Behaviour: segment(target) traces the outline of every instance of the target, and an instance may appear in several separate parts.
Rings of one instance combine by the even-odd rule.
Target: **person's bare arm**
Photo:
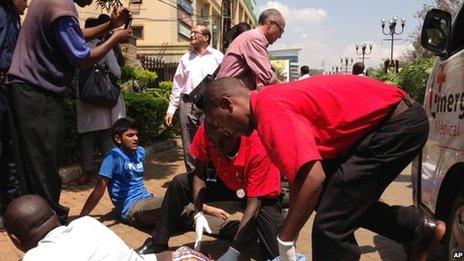
[[[317,162],[304,165],[298,172],[291,190],[291,202],[290,208],[278,237],[281,241],[289,242],[294,241],[301,229],[304,225],[315,208],[325,179],[325,174],[319,160]],[[299,206],[297,211],[294,206]]]
[[[247,198],[247,205],[240,222],[238,230],[233,243],[232,242],[232,247],[240,251],[244,246],[247,242],[250,232],[251,234],[255,230],[256,224],[255,219],[259,210],[261,206],[261,200],[258,198]]]
[[[115,31],[111,37],[106,41],[92,49],[89,56],[85,60],[81,61],[78,65],[79,68],[86,68],[90,67],[94,65],[104,58],[107,53],[116,45],[120,43],[128,41],[132,34],[132,30],[128,29],[121,29]]]
[[[101,177],[100,175],[94,189],[87,199],[83,208],[79,216],[83,216],[91,214],[90,213],[95,207],[98,203],[102,197],[109,182],[109,179],[106,177]]]
[[[207,162],[204,161],[196,160],[195,173],[193,179],[192,186],[193,186],[192,190],[193,194],[192,196],[194,205],[195,207],[195,211],[196,213],[202,211],[203,211],[203,207],[204,197],[206,193],[206,183],[205,183],[207,167]]]
[[[100,37],[109,31],[120,27],[129,19],[131,19],[131,15],[129,10],[126,8],[118,8],[120,9],[115,8],[110,15],[111,20],[109,22],[102,24],[101,25],[89,28],[83,28],[82,30],[84,37],[87,42]]]

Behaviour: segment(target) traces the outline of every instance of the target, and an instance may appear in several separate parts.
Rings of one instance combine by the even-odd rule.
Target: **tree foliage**
[[[322,69],[318,69],[312,68],[309,70],[309,74],[310,76],[323,74],[324,71]]]
[[[420,41],[420,37],[423,21],[427,12],[434,7],[449,12],[454,17],[459,11],[459,9],[464,0],[434,0],[429,4],[423,4],[421,9],[416,12],[415,17],[422,22],[410,36],[411,37],[414,50],[404,54],[400,59],[401,68],[399,73],[391,72],[385,73],[382,65],[380,70],[370,70],[370,76],[371,76],[380,80],[393,83],[403,88],[416,100],[422,103],[425,94],[426,84],[432,69],[433,63],[435,59],[434,55],[422,48]]]
[[[99,6],[103,9],[107,9],[105,10],[109,11],[117,7],[121,7],[122,5],[122,1],[120,0],[97,0],[96,2],[98,6]]]
[[[422,57],[412,62],[411,62],[402,67],[401,71],[398,73],[390,72],[384,74],[383,69],[375,70],[369,75],[373,77],[385,82],[389,82],[397,85],[406,90],[414,99],[420,103],[422,103],[425,94],[426,84],[430,74],[435,58],[431,57]]]

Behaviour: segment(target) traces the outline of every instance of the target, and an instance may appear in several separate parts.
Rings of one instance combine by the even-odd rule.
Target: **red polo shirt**
[[[218,152],[217,150],[207,137],[204,124],[201,124],[197,131],[190,147],[191,154],[197,159],[203,161],[207,161],[211,160],[219,177],[229,189],[236,191],[243,188],[248,197],[277,197],[280,192],[280,172],[272,163],[267,154],[255,130],[249,137],[241,136],[241,142],[237,156],[232,160]]]
[[[251,93],[251,109],[256,121],[258,130],[261,140],[273,162],[292,183],[300,167],[309,162],[338,157],[347,152],[352,145],[383,121],[406,93],[395,86],[390,85],[365,77],[343,75],[333,76],[324,75],[322,76],[315,76],[308,79],[267,87]]]

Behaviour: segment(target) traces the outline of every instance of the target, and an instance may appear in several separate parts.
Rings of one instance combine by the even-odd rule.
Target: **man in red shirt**
[[[275,86],[266,87],[259,91],[249,91],[238,79],[226,78],[215,80],[208,88],[202,102],[207,120],[226,133],[239,133],[248,135],[256,129],[271,159],[292,184],[290,192],[290,209],[278,237],[280,257],[284,260],[295,260],[294,242],[298,233],[317,206],[317,210],[312,231],[313,260],[359,260],[360,252],[353,233],[361,226],[406,245],[410,258],[424,258],[429,247],[439,242],[446,230],[443,222],[422,217],[414,207],[389,206],[379,201],[381,194],[418,153],[427,140],[429,125],[424,110],[401,89],[366,77],[348,76],[329,76],[325,75]]]
[[[254,237],[250,235],[258,235],[262,254],[264,260],[274,259],[279,253],[276,237],[282,225],[283,219],[279,197],[280,191],[280,172],[271,162],[256,132],[247,137],[234,135],[226,136],[219,133],[208,125],[202,124],[198,129],[192,142],[190,150],[196,161],[195,171],[193,175],[187,174],[182,174],[175,177],[166,192],[160,212],[160,216],[155,223],[155,228],[151,236],[140,249],[139,254],[145,254],[152,250],[161,251],[166,249],[169,238],[176,227],[176,217],[180,215],[185,206],[191,202],[195,204],[195,228],[197,235],[195,247],[198,251],[204,229],[210,234],[212,232],[206,217],[210,220],[212,215],[227,220],[229,214],[222,210],[203,204],[203,202],[226,201],[239,201],[246,200],[246,208],[237,229],[237,223],[222,224],[218,226],[223,228],[219,233],[233,230],[231,238],[233,242],[228,251],[219,260],[237,260],[243,247]],[[208,169],[209,160],[213,163],[215,172],[211,173]]]

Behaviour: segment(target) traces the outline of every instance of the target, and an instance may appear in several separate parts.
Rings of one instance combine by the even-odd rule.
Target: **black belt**
[[[389,118],[391,119],[399,115],[408,109],[412,107],[415,102],[415,100],[409,96],[406,96],[402,98],[395,108],[391,114]]]

